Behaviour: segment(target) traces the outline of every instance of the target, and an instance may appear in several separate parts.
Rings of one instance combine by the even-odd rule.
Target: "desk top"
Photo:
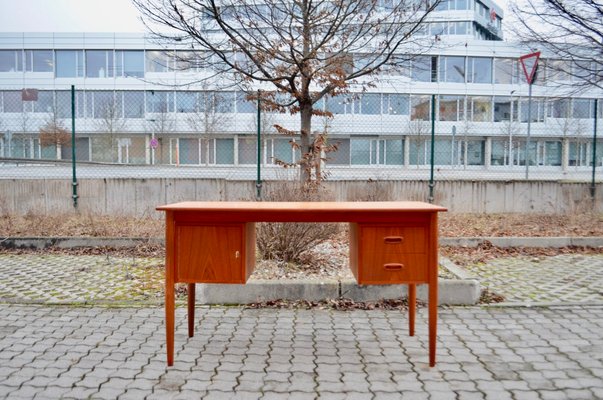
[[[368,202],[196,202],[192,201],[190,202],[182,202],[159,206],[155,209],[162,211],[213,211],[222,212],[253,211],[276,212],[329,212],[333,211],[362,212],[437,212],[448,211],[443,207],[422,202],[410,201]]]
[[[425,216],[445,211],[446,208],[426,203],[401,201],[402,202],[184,202],[160,206],[156,209],[161,211],[174,212],[181,217],[183,221],[187,220],[225,222],[389,222],[406,220],[410,217],[421,215]]]

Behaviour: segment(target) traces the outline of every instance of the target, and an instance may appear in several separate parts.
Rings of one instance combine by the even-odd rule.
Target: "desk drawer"
[[[175,276],[176,282],[219,283],[245,283],[253,268],[255,262],[254,251],[249,254],[248,248],[254,242],[255,236],[248,238],[246,224],[222,224],[218,225],[188,224],[176,224],[176,267]]]
[[[360,260],[359,283],[364,284],[380,284],[397,283],[420,282],[426,282],[428,278],[427,273],[427,255],[414,253],[404,254],[389,254],[367,251],[363,251]]]
[[[414,253],[425,254],[427,250],[427,233],[424,227],[379,226],[378,226],[361,226],[360,241],[363,250],[376,253],[395,254],[405,254]]]

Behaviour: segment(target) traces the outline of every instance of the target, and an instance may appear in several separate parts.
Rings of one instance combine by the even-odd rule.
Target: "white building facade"
[[[601,120],[603,113],[603,92],[595,88],[576,89],[580,66],[543,53],[529,111],[528,86],[517,59],[532,50],[502,41],[502,10],[492,2],[476,0],[452,0],[442,4],[419,34],[432,37],[436,44],[429,54],[419,55],[395,70],[384,69],[376,86],[365,92],[324,100],[319,106],[333,113],[333,118],[313,118],[313,129],[327,130],[330,143],[337,143],[337,151],[325,155],[324,168],[334,178],[403,177],[428,168],[431,162],[432,104],[434,100],[434,164],[440,170],[460,171],[458,177],[478,178],[483,176],[522,177],[527,162],[532,171],[543,171],[558,177],[584,176],[603,163],[603,130]],[[177,42],[170,53],[141,34],[0,33],[0,157],[8,159],[70,159],[70,141],[56,132],[42,140],[41,129],[71,133],[71,86],[75,88],[76,159],[80,161],[146,166],[173,165],[204,169],[231,168],[251,177],[258,161],[258,124],[260,141],[260,165],[268,170],[282,170],[278,164],[295,162],[299,155],[290,142],[296,139],[279,135],[273,127],[275,123],[291,129],[300,128],[298,115],[261,113],[258,120],[257,105],[242,91],[189,83],[209,71],[185,69],[179,61]]]

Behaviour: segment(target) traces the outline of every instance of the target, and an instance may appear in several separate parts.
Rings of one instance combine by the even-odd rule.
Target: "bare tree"
[[[39,138],[41,147],[52,146],[56,147],[56,159],[61,159],[62,148],[71,146],[71,135],[69,131],[65,126],[63,122],[59,117],[56,109],[54,106],[47,116],[46,121],[39,131]]]
[[[414,34],[441,0],[432,1],[400,0],[385,2],[373,0],[264,0],[260,1],[232,0],[132,0],[142,14],[148,29],[160,39],[180,42],[197,50],[194,61],[205,62],[211,55],[214,71],[231,71],[232,83],[251,93],[258,86],[268,86],[278,94],[285,94],[288,102],[280,103],[274,92],[264,91],[263,101],[273,102],[275,106],[300,115],[301,181],[310,181],[313,171],[320,162],[317,149],[322,133],[312,131],[312,116],[325,114],[314,107],[325,95],[335,95],[348,92],[353,84],[363,89],[373,84],[380,67],[392,62],[394,54],[401,52],[403,46],[413,43],[417,44]],[[416,53],[427,47],[414,46]],[[169,34],[160,31],[169,28]],[[227,75],[219,74],[222,79]]]
[[[116,101],[115,97],[110,97],[104,102],[97,106],[97,108],[100,112],[99,118],[96,122],[98,129],[106,133],[99,140],[103,149],[97,154],[103,154],[104,161],[113,162],[117,162],[117,144],[116,135],[123,132],[126,126],[126,120],[123,116],[120,102]]]
[[[527,0],[523,2],[510,2],[510,8],[519,22],[520,29],[513,30],[520,38],[532,47],[536,44],[556,56],[570,62],[571,69],[561,63],[559,71],[572,76],[573,84],[594,85],[603,89],[603,6],[600,1],[592,0]]]

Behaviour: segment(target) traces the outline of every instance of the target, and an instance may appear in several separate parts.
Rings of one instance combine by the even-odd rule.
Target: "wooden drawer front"
[[[244,270],[243,225],[176,225],[176,232],[176,282],[221,283],[244,283],[246,279]]]
[[[361,229],[360,241],[362,249],[373,253],[396,254],[405,254],[414,253],[425,254],[427,250],[427,232],[425,228],[421,227],[380,226],[362,226]]]
[[[389,254],[378,252],[366,251],[362,251],[360,263],[360,269],[358,279],[358,284],[382,284],[420,282],[427,282],[428,278],[427,273],[427,254],[414,253],[402,254]]]

